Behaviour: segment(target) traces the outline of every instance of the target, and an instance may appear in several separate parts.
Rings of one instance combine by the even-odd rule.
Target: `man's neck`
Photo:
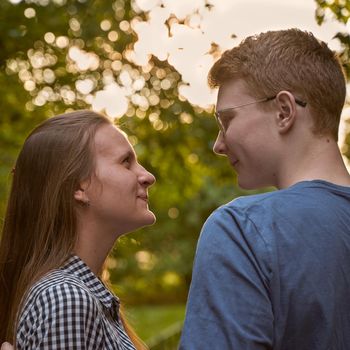
[[[309,144],[302,148],[301,147],[294,149],[294,153],[290,153],[281,171],[279,178],[278,189],[286,188],[300,181],[323,180],[336,184],[346,186],[350,186],[350,176],[343,160],[337,144],[335,140],[324,137],[322,138],[316,138]]]

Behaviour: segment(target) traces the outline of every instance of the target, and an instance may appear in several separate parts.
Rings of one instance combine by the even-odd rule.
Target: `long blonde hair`
[[[49,271],[58,267],[68,258],[73,250],[77,237],[77,226],[74,197],[74,193],[78,187],[80,182],[90,178],[94,170],[93,147],[94,135],[99,127],[111,123],[110,119],[91,111],[83,110],[56,116],[47,120],[34,129],[27,138],[18,157],[13,174],[13,180],[3,227],[0,248],[0,326],[0,344],[6,340],[15,341],[15,333],[16,317],[20,309],[23,298],[31,285]],[[132,334],[130,329],[130,335],[138,349],[144,349],[143,345]]]

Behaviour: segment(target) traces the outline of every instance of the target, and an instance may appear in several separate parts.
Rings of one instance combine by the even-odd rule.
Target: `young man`
[[[350,178],[337,145],[338,125],[346,94],[344,77],[341,66],[334,54],[325,43],[317,40],[312,34],[295,29],[266,32],[246,39],[240,45],[224,53],[211,69],[208,79],[212,87],[219,87],[216,115],[220,129],[214,148],[216,154],[225,155],[237,173],[239,186],[246,189],[256,189],[265,186],[275,186],[279,191],[239,198],[217,209],[208,219],[203,228],[198,244],[184,327],[180,345],[181,350],[217,349],[250,350],[266,349],[281,350],[345,350],[350,348]]]

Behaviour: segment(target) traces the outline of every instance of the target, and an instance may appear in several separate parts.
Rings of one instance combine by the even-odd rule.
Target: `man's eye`
[[[130,157],[125,158],[122,162],[123,164],[129,166],[131,162]]]
[[[234,115],[229,115],[228,114],[224,115],[221,119],[221,123],[225,130],[226,130],[230,123],[234,117]]]

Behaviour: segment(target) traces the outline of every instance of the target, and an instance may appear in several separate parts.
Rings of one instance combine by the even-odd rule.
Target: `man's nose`
[[[215,153],[219,155],[226,155],[226,146],[224,141],[224,137],[223,136],[222,131],[219,131],[217,138],[213,147],[214,154]]]

